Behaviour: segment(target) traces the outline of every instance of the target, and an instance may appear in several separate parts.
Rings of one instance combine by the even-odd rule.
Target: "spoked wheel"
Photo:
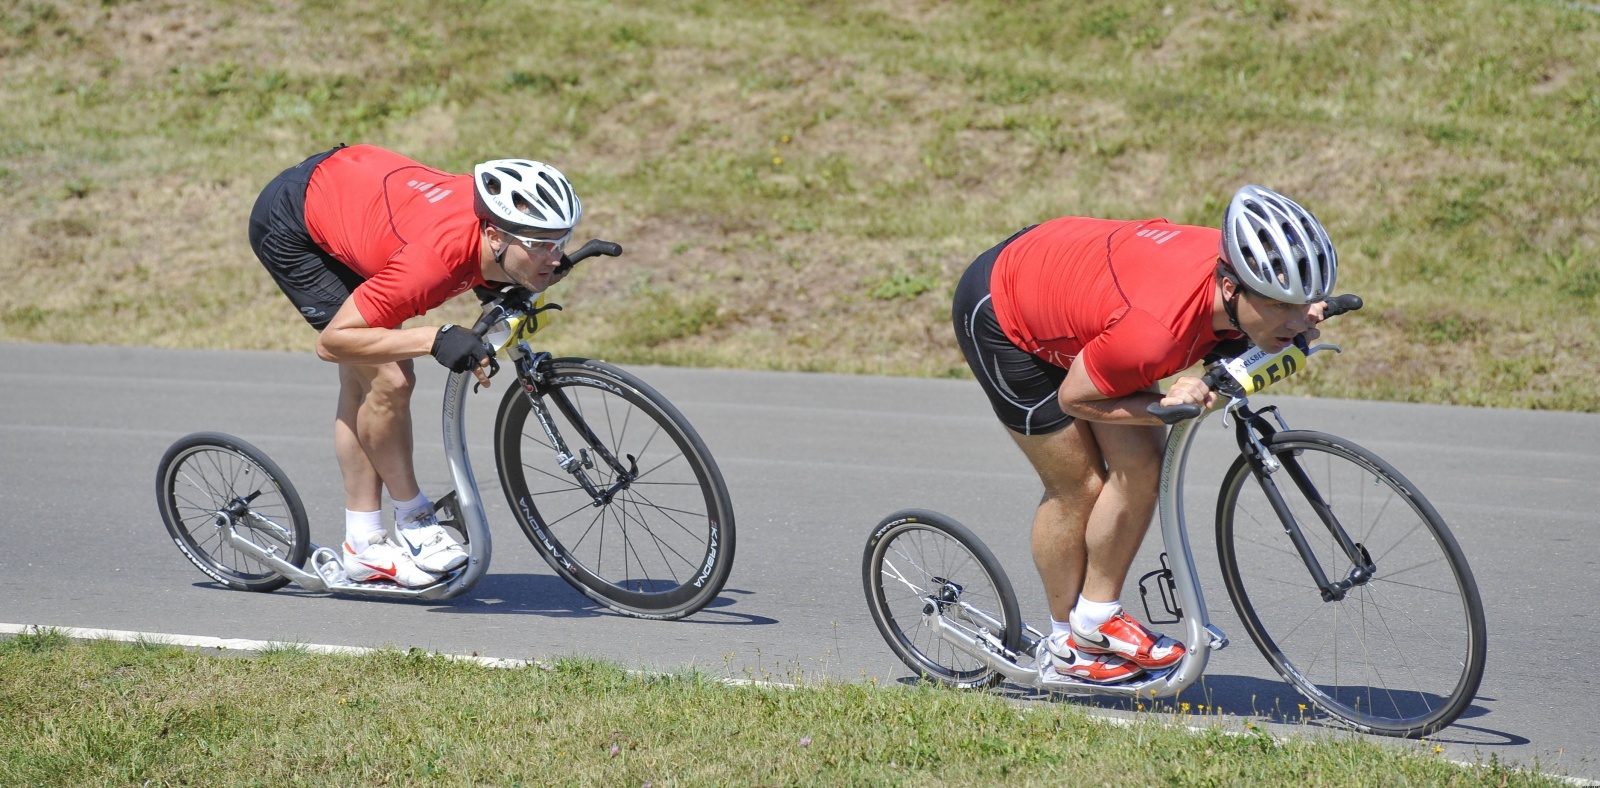
[[[958,688],[989,687],[1003,678],[977,656],[952,644],[938,632],[926,613],[936,608],[944,619],[969,636],[982,639],[981,628],[986,628],[1008,651],[1017,651],[1021,637],[1021,620],[1014,591],[1006,575],[991,551],[966,527],[946,515],[924,510],[903,510],[887,517],[873,530],[863,557],[863,582],[869,610],[879,630],[897,656],[921,677]]]
[[[558,574],[591,599],[617,612],[638,617],[676,619],[698,612],[719,594],[732,567],[735,543],[732,506],[720,471],[697,433],[680,412],[655,390],[625,371],[600,362],[581,359],[557,359],[549,363],[542,397],[554,427],[573,458],[565,470],[527,394],[517,385],[502,400],[495,432],[497,466],[509,505],[533,545]],[[589,480],[592,490],[583,487],[579,474]]]
[[[304,565],[310,547],[309,528],[302,501],[282,470],[260,450],[239,438],[219,433],[194,433],[179,440],[166,451],[159,464],[155,485],[159,508],[168,532],[185,556],[210,577],[231,588],[252,591],[274,591],[290,581],[269,566],[232,546],[223,534],[222,513],[227,513],[237,535],[274,552],[291,564]]]
[[[1218,504],[1217,539],[1223,576],[1237,611],[1252,639],[1278,672],[1319,708],[1364,732],[1403,737],[1423,737],[1451,723],[1469,706],[1479,686],[1485,663],[1486,624],[1478,588],[1460,548],[1445,523],[1419,491],[1386,462],[1350,442],[1317,432],[1291,431],[1275,434],[1268,448],[1285,467],[1271,476],[1330,582],[1354,581],[1342,599],[1326,602],[1243,456],[1233,464],[1224,482]],[[1357,547],[1356,554],[1369,556],[1376,572],[1365,579],[1311,505],[1317,494]]]

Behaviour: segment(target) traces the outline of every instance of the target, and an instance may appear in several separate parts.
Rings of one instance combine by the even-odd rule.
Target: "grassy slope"
[[[623,242],[626,258],[592,263],[556,296],[570,308],[548,336],[555,350],[627,361],[931,375],[965,375],[945,317],[953,280],[974,255],[1026,223],[1070,213],[1214,224],[1230,191],[1244,181],[1273,186],[1312,206],[1331,228],[1344,260],[1342,283],[1372,304],[1329,332],[1351,351],[1291,384],[1301,393],[1600,411],[1592,381],[1600,374],[1600,16],[1556,2],[1207,0],[1195,3],[878,0],[674,0],[617,6],[600,2],[377,2],[0,0],[0,280],[0,339],[304,350],[312,338],[252,259],[243,226],[258,188],[285,166],[340,141],[376,141],[456,172],[489,155],[531,155],[561,165],[577,182],[589,209],[582,232]]]
[[[100,643],[74,645],[49,633],[0,641],[0,784],[500,785],[1128,785],[1554,785],[1558,782],[1492,763],[1468,770],[1444,761],[1431,743],[1384,746],[1341,735],[1275,740],[1254,729],[1234,737],[1214,729],[1195,735],[1172,723],[1204,725],[1207,718],[1184,710],[1126,727],[1097,723],[1069,705],[1018,706],[981,693],[836,685],[793,689],[728,686],[695,676],[646,678],[581,660],[505,671],[393,652],[358,658],[317,657],[287,649],[252,659],[214,659],[172,648]]]

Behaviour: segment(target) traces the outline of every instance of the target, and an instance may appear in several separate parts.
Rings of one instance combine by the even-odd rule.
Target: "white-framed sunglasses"
[[[506,230],[502,229],[505,234],[519,242],[530,252],[541,251],[547,254],[553,255],[562,253],[572,234],[572,230],[568,230],[566,234],[557,239],[537,238],[521,236]]]

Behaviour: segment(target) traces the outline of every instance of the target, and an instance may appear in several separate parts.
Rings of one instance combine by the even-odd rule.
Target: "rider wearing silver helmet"
[[[1039,475],[1045,491],[1032,523],[1031,546],[1051,611],[1052,631],[1043,643],[1054,671],[1070,680],[1113,684],[1173,666],[1186,653],[1183,644],[1151,631],[1121,609],[1122,586],[1154,512],[1165,426],[1147,412],[1148,405],[1211,404],[1215,397],[1198,377],[1180,377],[1163,395],[1156,384],[1192,366],[1224,339],[1247,338],[1271,353],[1286,347],[1299,334],[1313,339],[1336,274],[1336,255],[1324,229],[1303,207],[1268,189],[1246,185],[1229,202],[1222,229],[1174,224],[1161,219],[1118,221],[1086,217],[1062,217],[1025,229],[976,258],[956,287],[952,312],[958,343],[992,408]]]
[[[1258,294],[1277,301],[1296,304],[1312,304],[1326,299],[1332,292],[1337,272],[1337,254],[1325,230],[1312,214],[1297,203],[1272,190],[1247,184],[1235,193],[1225,213],[1219,250],[1218,273]],[[1230,320],[1237,330],[1236,297],[1227,301]]]
[[[475,197],[474,209],[478,218],[504,235],[527,246],[532,240],[528,234],[561,232],[560,238],[554,239],[555,246],[563,247],[582,214],[582,205],[567,179],[555,168],[540,162],[523,159],[497,159],[478,164],[474,170]],[[505,246],[494,253],[497,265],[503,259]],[[545,239],[538,239],[542,243],[553,243]]]
[[[438,523],[417,484],[411,453],[410,399],[415,380],[412,358],[429,355],[454,372],[472,371],[486,387],[489,349],[469,331],[452,325],[403,327],[402,322],[430,311],[474,286],[507,281],[539,293],[562,278],[561,254],[581,216],[581,204],[569,181],[553,166],[526,159],[496,159],[479,164],[471,175],[446,173],[373,145],[354,145],[319,153],[279,175],[261,192],[250,217],[250,239],[257,256],[302,316],[318,331],[317,354],[339,365],[341,387],[333,440],[346,492],[345,570],[354,581],[386,581],[414,587],[433,584],[468,558]],[[387,535],[381,512],[385,488],[394,505],[395,535]]]

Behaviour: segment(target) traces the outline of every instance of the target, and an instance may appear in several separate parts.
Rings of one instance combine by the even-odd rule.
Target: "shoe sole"
[[[1140,677],[1146,672],[1142,669],[1120,677],[1098,679],[1080,674],[1062,670],[1059,665],[1052,665],[1052,668],[1057,675],[1070,680],[1097,685],[1110,685],[1123,683]]]
[[[460,568],[468,563],[468,557],[463,554],[456,560],[442,568],[437,570],[424,566],[420,563],[417,563],[417,567],[423,571],[435,574],[441,574],[450,572]]]
[[[1126,660],[1145,670],[1159,670],[1171,667],[1181,660],[1186,651],[1178,651],[1167,660],[1161,663],[1141,662],[1129,654],[1112,649],[1092,646],[1085,646],[1074,638],[1073,645],[1082,654],[1115,656]]]

